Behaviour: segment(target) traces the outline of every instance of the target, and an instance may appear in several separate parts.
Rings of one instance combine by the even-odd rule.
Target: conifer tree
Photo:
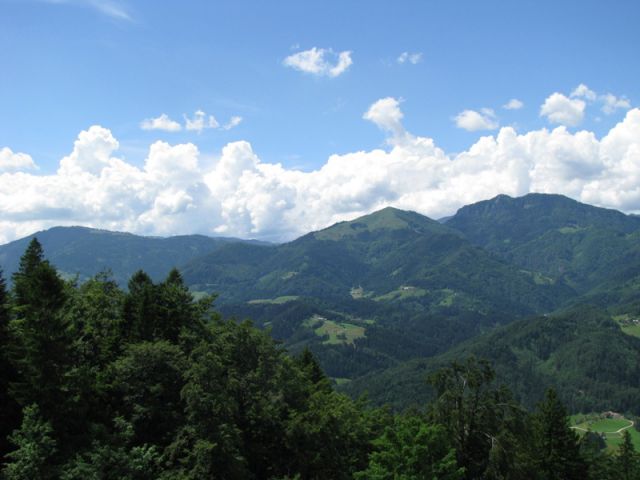
[[[623,433],[623,441],[620,445],[615,460],[615,465],[616,471],[620,480],[640,480],[640,459],[631,440],[631,436],[627,429]]]
[[[13,276],[14,309],[15,315],[10,324],[11,333],[15,340],[15,345],[10,354],[18,374],[18,380],[11,385],[11,393],[23,407],[37,402],[44,417],[53,422],[54,428],[58,425],[64,425],[67,396],[64,392],[64,378],[71,361],[71,339],[67,320],[62,310],[66,300],[65,285],[55,270],[44,257],[42,246],[34,237],[21,259],[19,269]]]
[[[10,447],[7,437],[13,430],[19,426],[20,418],[20,409],[15,401],[10,395],[9,389],[10,383],[16,381],[16,370],[10,362],[8,353],[11,348],[11,341],[9,333],[10,312],[9,305],[9,296],[6,287],[5,281],[0,270],[0,464],[2,464],[4,458]]]
[[[544,399],[539,405],[533,419],[534,425],[534,432],[533,455],[536,460],[537,469],[542,478],[547,479],[581,480],[587,477],[587,466],[580,452],[578,435],[569,427],[567,411],[559,399],[555,390],[551,388],[547,391]]]

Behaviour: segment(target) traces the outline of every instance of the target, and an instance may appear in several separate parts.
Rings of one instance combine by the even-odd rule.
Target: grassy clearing
[[[356,339],[365,337],[365,327],[345,322],[338,322],[324,318],[318,315],[315,315],[304,322],[303,325],[314,330],[315,335],[322,337],[327,336],[328,338],[322,342],[325,344],[353,344]]]
[[[594,432],[603,434],[608,450],[615,451],[622,442],[622,432],[626,430],[631,435],[631,439],[636,449],[640,449],[640,433],[631,426],[632,422],[623,417],[619,418],[606,418],[599,414],[580,414],[570,417],[570,423],[581,436],[588,430]],[[619,431],[626,427],[631,427],[621,431]]]
[[[282,304],[296,300],[300,297],[291,295],[289,296],[283,296],[277,297],[273,299],[256,299],[248,301],[249,304]]]
[[[427,291],[423,289],[411,286],[402,286],[396,290],[387,293],[373,298],[373,300],[378,301],[388,301],[403,300],[412,298],[421,297],[427,295]]]
[[[627,334],[633,336],[640,338],[640,319],[630,314],[624,314],[611,317],[620,325],[622,331]]]

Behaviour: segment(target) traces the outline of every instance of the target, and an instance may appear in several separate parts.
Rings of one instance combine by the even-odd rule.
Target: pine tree
[[[617,475],[620,480],[636,480],[640,479],[640,459],[637,452],[636,452],[628,430],[623,431],[623,441],[620,445],[614,462]]]
[[[53,266],[45,259],[40,243],[34,237],[21,259],[19,269],[13,276],[14,309],[15,315],[10,324],[10,328],[15,344],[10,354],[19,376],[18,380],[11,385],[11,393],[22,406],[38,403],[44,417],[53,422],[54,427],[65,424],[65,410],[67,396],[65,392],[64,378],[71,362],[71,347],[72,343],[67,320],[62,310],[66,300],[65,285]]]
[[[567,412],[554,389],[548,389],[544,399],[539,405],[533,419],[535,432],[532,454],[536,460],[539,473],[543,479],[581,480],[587,477],[587,466],[581,454],[578,435],[569,428]]]
[[[11,348],[11,339],[9,333],[10,314],[9,303],[9,297],[6,287],[5,281],[0,270],[0,464],[2,464],[5,456],[11,448],[7,438],[10,433],[19,426],[20,420],[20,408],[10,394],[9,390],[10,384],[16,380],[16,371],[14,367],[10,362],[8,353]]]

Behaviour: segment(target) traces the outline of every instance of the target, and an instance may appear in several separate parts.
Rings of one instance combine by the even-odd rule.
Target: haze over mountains
[[[402,407],[419,398],[425,373],[466,352],[490,358],[514,392],[531,405],[548,384],[556,384],[572,406],[605,408],[604,399],[622,408],[636,408],[629,399],[640,395],[640,371],[629,366],[640,364],[640,341],[621,330],[618,323],[633,322],[639,313],[640,259],[640,218],[586,205],[559,195],[531,194],[517,199],[503,195],[462,208],[442,223],[412,212],[389,208],[303,236],[294,241],[278,245],[199,236],[153,238],[74,227],[51,229],[37,234],[49,259],[60,271],[83,280],[108,267],[121,285],[137,269],[143,269],[158,281],[177,265],[193,292],[218,294],[217,307],[225,314],[251,318],[259,325],[267,328],[293,352],[309,346],[329,375],[354,394],[370,390],[372,400]],[[29,238],[0,246],[0,265],[9,278]],[[606,359],[607,369],[594,371],[593,367]]]

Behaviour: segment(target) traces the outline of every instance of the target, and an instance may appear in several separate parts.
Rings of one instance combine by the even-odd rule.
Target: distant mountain
[[[560,195],[530,194],[519,198],[513,198],[503,195],[462,208],[452,217],[446,221],[446,225],[459,231],[474,244],[498,255],[506,261],[556,280],[562,280],[580,293],[584,293],[616,277],[620,280],[620,272],[633,265],[640,265],[640,218],[624,214],[618,211],[590,206]]]
[[[215,238],[198,235],[177,236],[164,238],[139,236],[131,234],[81,227],[55,227],[0,246],[0,265],[6,278],[10,279],[12,273],[17,270],[20,258],[33,237],[37,237],[44,249],[46,256],[63,275],[70,276],[78,275],[81,282],[107,268],[112,271],[114,279],[124,286],[132,274],[142,268],[155,280],[161,280],[172,268],[186,263],[196,257],[207,254],[227,244],[243,242],[233,238]]]
[[[290,243],[269,247],[236,244],[223,246],[209,255],[195,259],[182,269],[185,280],[197,291],[219,293],[218,305],[223,312],[240,317],[249,317],[266,326],[293,351],[310,346],[332,377],[354,378],[375,368],[384,368],[415,357],[436,354],[484,330],[528,314],[552,311],[575,293],[561,282],[542,280],[535,273],[510,265],[472,244],[459,232],[421,215],[392,208],[387,208],[369,215],[308,234]]]
[[[541,399],[546,388],[553,385],[557,388],[570,411],[579,412],[610,410],[640,414],[640,406],[637,401],[640,396],[640,339],[623,333],[609,315],[592,307],[584,306],[557,315],[523,319],[496,329],[489,333],[469,340],[440,355],[429,358],[412,360],[381,372],[377,372],[353,381],[345,388],[350,394],[359,395],[366,391],[370,400],[377,404],[389,403],[399,409],[415,403],[421,404],[429,399],[432,393],[426,382],[427,375],[452,361],[463,359],[470,355],[490,360],[496,370],[497,378],[508,386],[525,406],[532,407]]]

